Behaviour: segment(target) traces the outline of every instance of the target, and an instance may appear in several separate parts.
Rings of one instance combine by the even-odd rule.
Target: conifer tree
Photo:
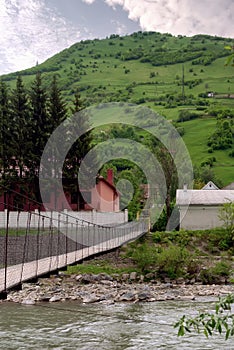
[[[15,176],[19,179],[26,178],[28,174],[28,170],[25,165],[31,152],[32,143],[30,134],[32,132],[30,124],[30,110],[29,99],[21,77],[19,75],[16,82],[16,88],[12,91],[10,101],[10,108],[11,126],[12,124],[11,133],[11,138],[9,141],[9,146],[13,151],[11,159],[11,164],[15,172]]]
[[[63,99],[61,91],[58,85],[57,79],[56,75],[54,75],[51,83],[49,95],[49,104],[48,108],[49,114],[49,128],[48,130],[50,134],[67,118],[67,114],[66,105]]]
[[[9,180],[10,172],[10,167],[9,160],[11,157],[11,153],[12,151],[9,146],[9,141],[11,137],[11,121],[9,113],[9,93],[7,85],[2,81],[0,81],[0,162],[1,184],[7,185]]]
[[[90,129],[90,124],[88,114],[85,109],[84,103],[82,100],[78,90],[77,90],[74,96],[73,105],[71,108],[73,114],[72,118],[68,118],[68,133],[67,131],[68,138],[68,142],[75,139],[76,141],[72,143],[71,147],[67,155],[67,156],[64,168],[64,176],[69,179],[70,189],[73,193],[76,193],[77,203],[77,209],[80,210],[80,204],[81,198],[80,187],[78,181],[78,174],[80,167],[82,161],[91,148],[92,136],[90,131],[86,131]],[[89,166],[83,164],[83,171],[82,184],[85,184],[87,190],[89,190],[90,171]]]
[[[68,125],[69,130],[68,134],[72,135],[73,138],[77,137],[76,141],[72,144],[67,157],[68,166],[69,170],[68,177],[76,178],[79,170],[80,165],[86,154],[87,154],[91,147],[92,138],[91,131],[86,131],[90,129],[90,123],[89,119],[88,114],[85,110],[85,107],[83,102],[78,91],[77,91],[74,97],[73,106],[71,109],[74,115],[74,116],[71,120],[69,119],[70,123]]]
[[[57,203],[57,187],[59,187],[59,182],[62,177],[62,169],[60,169],[61,155],[63,152],[64,143],[66,142],[66,133],[59,135],[57,130],[57,139],[52,142],[54,143],[50,145],[50,154],[46,155],[47,159],[44,159],[45,168],[43,170],[46,175],[45,180],[45,186],[49,185],[48,186],[48,191],[52,191],[54,194],[54,209],[56,209]],[[48,129],[49,137],[54,131],[58,127],[66,120],[67,116],[66,104],[63,100],[62,94],[57,82],[57,78],[54,74],[50,87],[48,97],[48,115],[49,119],[48,124]],[[48,175],[50,179],[50,183],[46,184],[46,178]]]

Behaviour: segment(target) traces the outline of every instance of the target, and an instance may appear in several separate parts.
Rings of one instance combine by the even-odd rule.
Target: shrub
[[[157,259],[157,267],[159,275],[168,276],[166,277],[173,278],[177,278],[183,276],[186,272],[186,268],[187,264],[191,261],[191,256],[188,250],[175,245],[172,245],[167,248],[165,248],[162,252],[158,254]]]
[[[156,264],[158,251],[156,247],[151,245],[147,242],[144,243],[140,245],[139,245],[128,254],[137,265],[140,270],[145,273],[145,272],[149,272],[151,270],[152,266]]]
[[[208,269],[205,269],[201,271],[200,276],[201,280],[203,283],[204,284],[210,284],[219,283],[221,277],[228,277],[230,274],[230,264],[223,261],[220,261],[214,266]]]
[[[183,110],[179,111],[179,116],[177,120],[177,122],[182,122],[192,120],[200,117],[200,114],[186,110]]]

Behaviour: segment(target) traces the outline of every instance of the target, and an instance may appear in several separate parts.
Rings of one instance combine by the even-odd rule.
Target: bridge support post
[[[7,298],[7,291],[4,291],[0,292],[0,300],[6,300]]]

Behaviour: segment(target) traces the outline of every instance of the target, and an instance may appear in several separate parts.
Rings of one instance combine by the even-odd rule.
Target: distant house
[[[219,188],[211,181],[210,181],[201,189],[204,190],[218,190]]]
[[[180,229],[199,230],[213,228],[222,226],[223,224],[219,218],[219,211],[221,206],[225,203],[230,201],[234,202],[234,190],[225,190],[215,189],[209,190],[205,189],[199,190],[190,190],[185,188],[183,189],[178,189],[176,196],[176,203],[178,207],[180,215]]]
[[[113,173],[111,169],[107,171],[107,180],[100,176],[97,178],[96,187],[84,191],[81,189],[77,191],[77,180],[69,180],[64,179],[63,183],[66,189],[64,191],[67,203],[73,211],[79,211],[83,210],[86,211],[95,209],[95,210],[103,212],[119,212],[119,208],[120,196],[113,183]],[[56,193],[52,191],[48,191],[48,194],[44,195],[44,203],[40,205],[41,201],[40,193],[34,193],[33,189],[29,188],[25,194],[24,190],[24,197],[22,197],[22,190],[18,184],[14,184],[12,191],[4,192],[0,192],[0,211],[3,211],[8,206],[11,211],[17,210],[17,208],[23,211],[31,211],[37,209],[42,211],[49,210],[54,210],[61,211],[66,209],[66,203],[64,203],[64,193]],[[29,199],[34,197],[35,201]]]
[[[97,182],[96,187],[91,190],[91,207],[97,210],[97,211],[106,212],[117,212],[121,209],[119,209],[120,197],[119,193],[116,189],[113,182],[113,173],[111,169],[110,168],[107,172],[107,179],[104,179],[104,178],[100,176]]]
[[[214,96],[214,92],[210,92],[206,95],[210,98],[213,98]]]

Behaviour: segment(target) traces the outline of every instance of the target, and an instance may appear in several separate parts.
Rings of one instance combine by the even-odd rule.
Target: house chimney
[[[108,169],[107,172],[107,180],[112,186],[113,184],[113,169]]]
[[[188,186],[185,182],[184,185],[183,189],[185,193],[186,191],[187,193]]]

